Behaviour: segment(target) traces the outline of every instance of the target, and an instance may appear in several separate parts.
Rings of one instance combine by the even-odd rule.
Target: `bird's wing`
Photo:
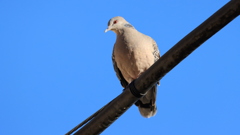
[[[158,48],[157,43],[152,39],[153,44],[152,42],[152,44],[154,49],[153,53],[154,57],[154,64],[160,57],[160,52]],[[160,85],[160,84],[159,80],[157,84]]]
[[[129,84],[128,83],[124,78],[120,70],[119,69],[115,60],[114,53],[112,53],[112,58],[113,66],[117,76],[121,83],[122,87],[127,88],[125,87]]]
[[[154,60],[155,63],[160,57],[160,52],[156,43],[152,38],[153,43],[152,43],[154,50],[153,54],[155,59]]]

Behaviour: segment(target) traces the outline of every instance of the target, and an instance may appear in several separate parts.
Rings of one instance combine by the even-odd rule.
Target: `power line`
[[[76,131],[75,135],[95,135],[99,134],[103,131],[109,126],[118,118],[129,108],[142,96],[146,93],[148,89],[152,87],[153,85],[163,77],[179,63],[196,49],[203,43],[220,30],[240,14],[240,0],[232,0],[225,5],[215,13],[181,40],[167,52],[154,64],[138,78],[134,81],[118,96],[113,100],[91,116],[83,122],[78,126],[65,135],[69,135],[75,131]],[[81,128],[79,127],[84,126]],[[75,130],[80,129],[77,131]]]

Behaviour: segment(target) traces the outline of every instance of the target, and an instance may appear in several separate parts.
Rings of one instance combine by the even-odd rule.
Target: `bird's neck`
[[[115,35],[122,35],[124,33],[124,29],[117,29],[112,31],[115,31],[113,32],[117,34]]]
[[[125,32],[130,31],[135,31],[137,29],[127,28],[121,28],[123,29],[118,29],[113,31],[119,36],[124,35]]]

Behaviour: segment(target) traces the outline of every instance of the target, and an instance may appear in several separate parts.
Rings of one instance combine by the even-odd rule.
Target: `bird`
[[[123,88],[126,88],[132,81],[136,79],[151,66],[160,58],[160,53],[157,45],[155,41],[151,37],[141,33],[137,30],[128,22],[124,18],[120,16],[112,17],[108,22],[108,26],[105,32],[112,31],[116,34],[116,40],[113,48],[112,57],[112,61],[114,69],[119,80]],[[153,86],[146,94],[137,101],[135,103],[139,110],[141,115],[146,118],[149,118],[156,115],[157,109],[156,102],[157,86],[159,82]]]

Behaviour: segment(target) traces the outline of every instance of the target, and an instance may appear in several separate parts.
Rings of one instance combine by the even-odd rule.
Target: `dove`
[[[160,53],[157,45],[155,41],[151,37],[141,33],[133,27],[130,23],[126,21],[123,17],[118,16],[110,19],[108,23],[108,26],[105,32],[109,31],[113,31],[116,35],[116,40],[113,48],[112,57],[113,66],[117,76],[121,83],[122,87],[126,88],[126,86],[136,79],[151,66],[160,58]],[[157,89],[157,84],[152,87],[148,92],[135,103],[139,110],[141,115],[146,118],[149,118],[155,115],[157,111],[156,101]]]

